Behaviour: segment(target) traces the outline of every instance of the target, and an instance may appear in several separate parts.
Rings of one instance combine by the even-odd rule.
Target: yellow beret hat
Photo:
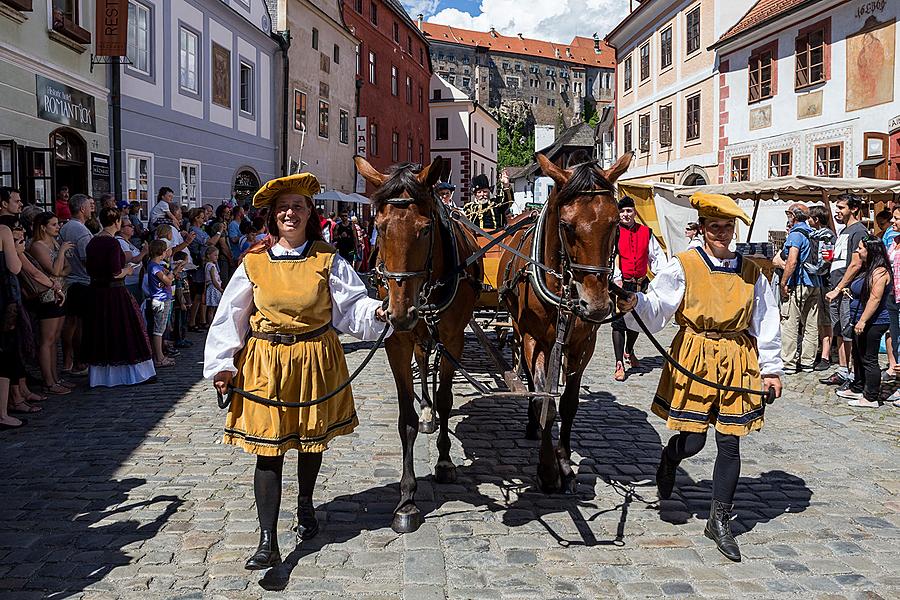
[[[260,208],[271,204],[278,195],[285,194],[299,194],[311,198],[320,192],[321,187],[316,177],[311,173],[300,173],[270,180],[259,189],[255,194],[253,198],[253,207]]]
[[[712,194],[697,192],[692,195],[690,199],[691,204],[698,212],[699,217],[703,218],[720,219],[741,219],[745,224],[750,225],[751,220],[748,216],[738,205],[734,200],[727,196],[718,194]]]

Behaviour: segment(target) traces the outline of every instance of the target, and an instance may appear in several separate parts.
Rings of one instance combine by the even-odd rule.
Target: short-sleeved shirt
[[[238,257],[240,254],[240,239],[242,235],[240,231],[240,223],[235,220],[229,222],[227,229],[228,243],[234,257]],[[235,244],[231,240],[237,238],[238,240]]]
[[[148,265],[148,275],[143,278],[143,289],[146,296],[159,301],[168,301],[173,299],[172,287],[164,284],[157,276],[157,274],[165,271],[164,266],[157,262],[151,261]]]
[[[799,253],[797,265],[791,278],[787,285],[793,286],[797,285],[811,287],[818,287],[820,283],[818,275],[810,274],[804,266],[804,264],[809,258],[811,250],[811,243],[809,237],[812,233],[812,230],[806,222],[798,222],[791,229],[787,237],[784,248],[788,250],[795,247],[798,248]]]
[[[134,256],[140,254],[140,250],[129,241],[121,237],[116,237],[123,251],[124,252],[132,255],[132,262]],[[138,262],[133,273],[124,278],[124,284],[128,286],[139,284],[142,266]]]
[[[60,240],[73,243],[75,247],[68,256],[68,262],[70,266],[70,272],[66,277],[66,282],[70,284],[90,284],[91,279],[86,269],[87,247],[93,236],[88,228],[81,222],[76,219],[71,219],[64,224],[60,230]]]
[[[844,228],[838,236],[834,251],[834,258],[832,262],[830,274],[830,282],[832,287],[836,286],[842,279],[860,242],[868,234],[868,230],[860,221]]]
[[[155,226],[158,220],[167,218],[165,213],[171,211],[169,203],[164,200],[161,200],[156,203],[150,213],[148,221],[151,227]]]

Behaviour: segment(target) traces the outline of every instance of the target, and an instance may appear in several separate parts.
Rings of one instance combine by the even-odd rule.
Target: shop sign
[[[127,50],[128,12],[128,0],[97,0],[95,31],[96,35],[95,56],[124,56]]]
[[[892,134],[900,130],[900,114],[889,121],[888,132]]]
[[[93,196],[97,197],[110,191],[110,160],[109,155],[91,152],[90,157],[91,184]]]
[[[367,159],[367,144],[368,140],[367,133],[367,117],[356,117],[355,121],[355,141],[356,155]],[[365,193],[366,189],[366,182],[362,176],[357,171],[355,189],[356,193]]]
[[[96,131],[96,117],[94,97],[89,94],[49,79],[36,74],[37,117],[42,119],[84,130],[94,132]]]

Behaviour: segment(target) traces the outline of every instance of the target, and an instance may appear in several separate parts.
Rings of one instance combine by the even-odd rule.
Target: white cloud
[[[402,0],[402,4],[407,11],[410,17],[415,21],[418,14],[422,14],[426,17],[429,17],[438,11],[440,0]]]
[[[563,43],[569,43],[575,35],[589,37],[596,31],[602,38],[628,14],[628,0],[529,0],[527,10],[523,10],[523,0],[482,0],[478,14],[474,15],[454,8],[442,9],[427,19],[432,22],[487,32],[492,25],[501,34],[512,36],[520,33],[527,37]],[[429,0],[415,0],[427,4]],[[418,11],[428,16],[428,12]]]

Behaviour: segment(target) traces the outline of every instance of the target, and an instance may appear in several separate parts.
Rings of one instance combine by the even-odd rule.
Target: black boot
[[[265,529],[261,530],[259,546],[254,554],[245,564],[245,569],[250,570],[261,570],[270,568],[281,564],[281,558],[278,546],[277,535],[276,530],[270,530]]]
[[[667,449],[665,446],[662,452],[660,461],[656,475],[656,481],[659,499],[669,499],[672,493],[676,479],[676,470],[680,461],[672,461],[668,455]]]
[[[741,554],[737,543],[732,533],[730,524],[732,505],[725,504],[717,500],[713,499],[710,510],[710,513],[704,533],[710,539],[715,541],[720,552],[728,559],[737,562],[741,562]]]
[[[313,538],[319,532],[319,525],[315,515],[315,510],[311,496],[298,496],[298,515],[297,538],[297,543]]]

